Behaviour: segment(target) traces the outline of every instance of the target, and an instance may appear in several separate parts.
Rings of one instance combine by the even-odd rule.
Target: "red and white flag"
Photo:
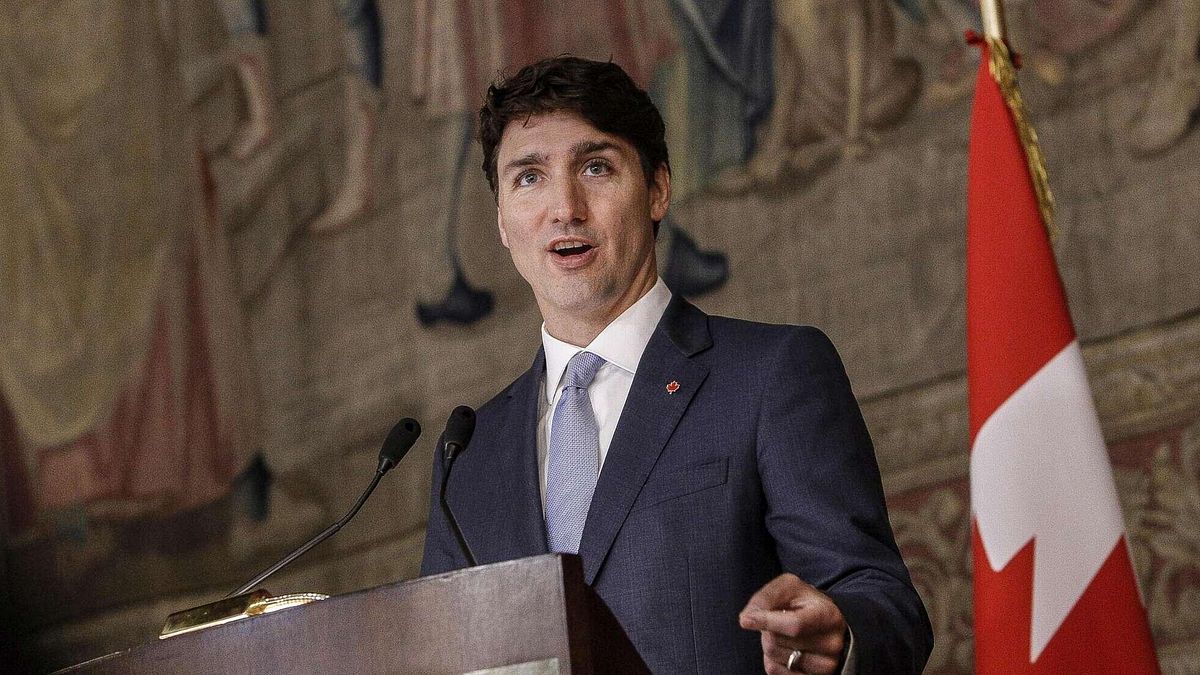
[[[977,673],[1158,673],[1158,666],[1143,604],[1136,583],[1108,457],[1027,156],[1014,113],[989,65],[995,55],[1010,63],[1002,43],[981,41],[982,55],[976,88],[969,147],[967,254],[967,333],[976,663]]]

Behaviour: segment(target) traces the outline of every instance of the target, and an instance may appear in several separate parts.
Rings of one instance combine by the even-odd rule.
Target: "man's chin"
[[[581,289],[573,292],[557,292],[546,297],[547,302],[543,303],[552,307],[560,314],[583,317],[591,314],[605,303],[599,300],[596,294],[590,292],[590,289]]]

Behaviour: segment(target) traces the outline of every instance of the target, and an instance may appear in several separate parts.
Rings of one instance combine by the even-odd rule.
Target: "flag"
[[[969,141],[967,232],[967,337],[976,668],[978,673],[1158,673],[1158,667],[1144,607],[1138,591],[1110,465],[1048,233],[1052,223],[1052,205],[1034,132],[1025,119],[1009,54],[1003,40],[977,39],[982,50]]]

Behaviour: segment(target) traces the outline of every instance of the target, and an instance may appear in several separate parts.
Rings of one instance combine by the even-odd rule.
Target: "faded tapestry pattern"
[[[838,344],[876,445],[895,530],[938,633],[930,673],[970,673],[972,660],[963,284],[966,138],[977,52],[962,40],[980,21],[975,0],[395,0],[146,0],[123,2],[30,0],[0,8],[0,500],[3,518],[1,618],[19,617],[13,633],[37,662],[54,668],[150,639],[167,613],[217,598],[345,512],[374,469],[377,444],[397,417],[418,417],[428,432],[350,527],[272,580],[272,590],[340,593],[418,574],[435,426],[457,403],[480,404],[525,368],[538,342],[538,310],[497,239],[494,199],[480,175],[473,116],[487,82],[531,59],[568,52],[619,62],[652,92],[668,124],[676,196],[658,244],[663,278],[709,312],[820,326]],[[1196,673],[1200,641],[1200,273],[1200,133],[1200,4],[1192,0],[1015,0],[1007,4],[1024,95],[1041,138],[1063,233],[1055,247],[1118,481],[1135,561],[1165,673]]]

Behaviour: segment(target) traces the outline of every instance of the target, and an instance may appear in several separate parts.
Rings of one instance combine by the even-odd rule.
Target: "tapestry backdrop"
[[[0,615],[28,659],[55,667],[151,639],[169,612],[216,599],[341,515],[369,480],[382,436],[401,415],[420,419],[426,436],[348,528],[271,581],[271,590],[338,593],[415,576],[419,567],[433,442],[455,404],[480,405],[529,365],[538,342],[538,309],[496,236],[494,203],[481,172],[473,120],[488,82],[534,59],[566,53],[618,62],[653,95],[667,122],[675,199],[657,244],[666,283],[711,313],[820,326],[840,349],[875,440],[897,537],[934,622],[937,640],[929,672],[969,673],[972,661],[964,338],[964,233],[967,124],[978,54],[962,37],[981,21],[975,0],[71,0],[27,0],[0,8],[0,575]],[[1114,464],[1135,562],[1165,672],[1200,672],[1200,227],[1200,136],[1192,128],[1200,101],[1200,4],[1193,0],[1013,0],[1006,3],[1025,96],[1045,151],[1062,234],[1055,246]]]

